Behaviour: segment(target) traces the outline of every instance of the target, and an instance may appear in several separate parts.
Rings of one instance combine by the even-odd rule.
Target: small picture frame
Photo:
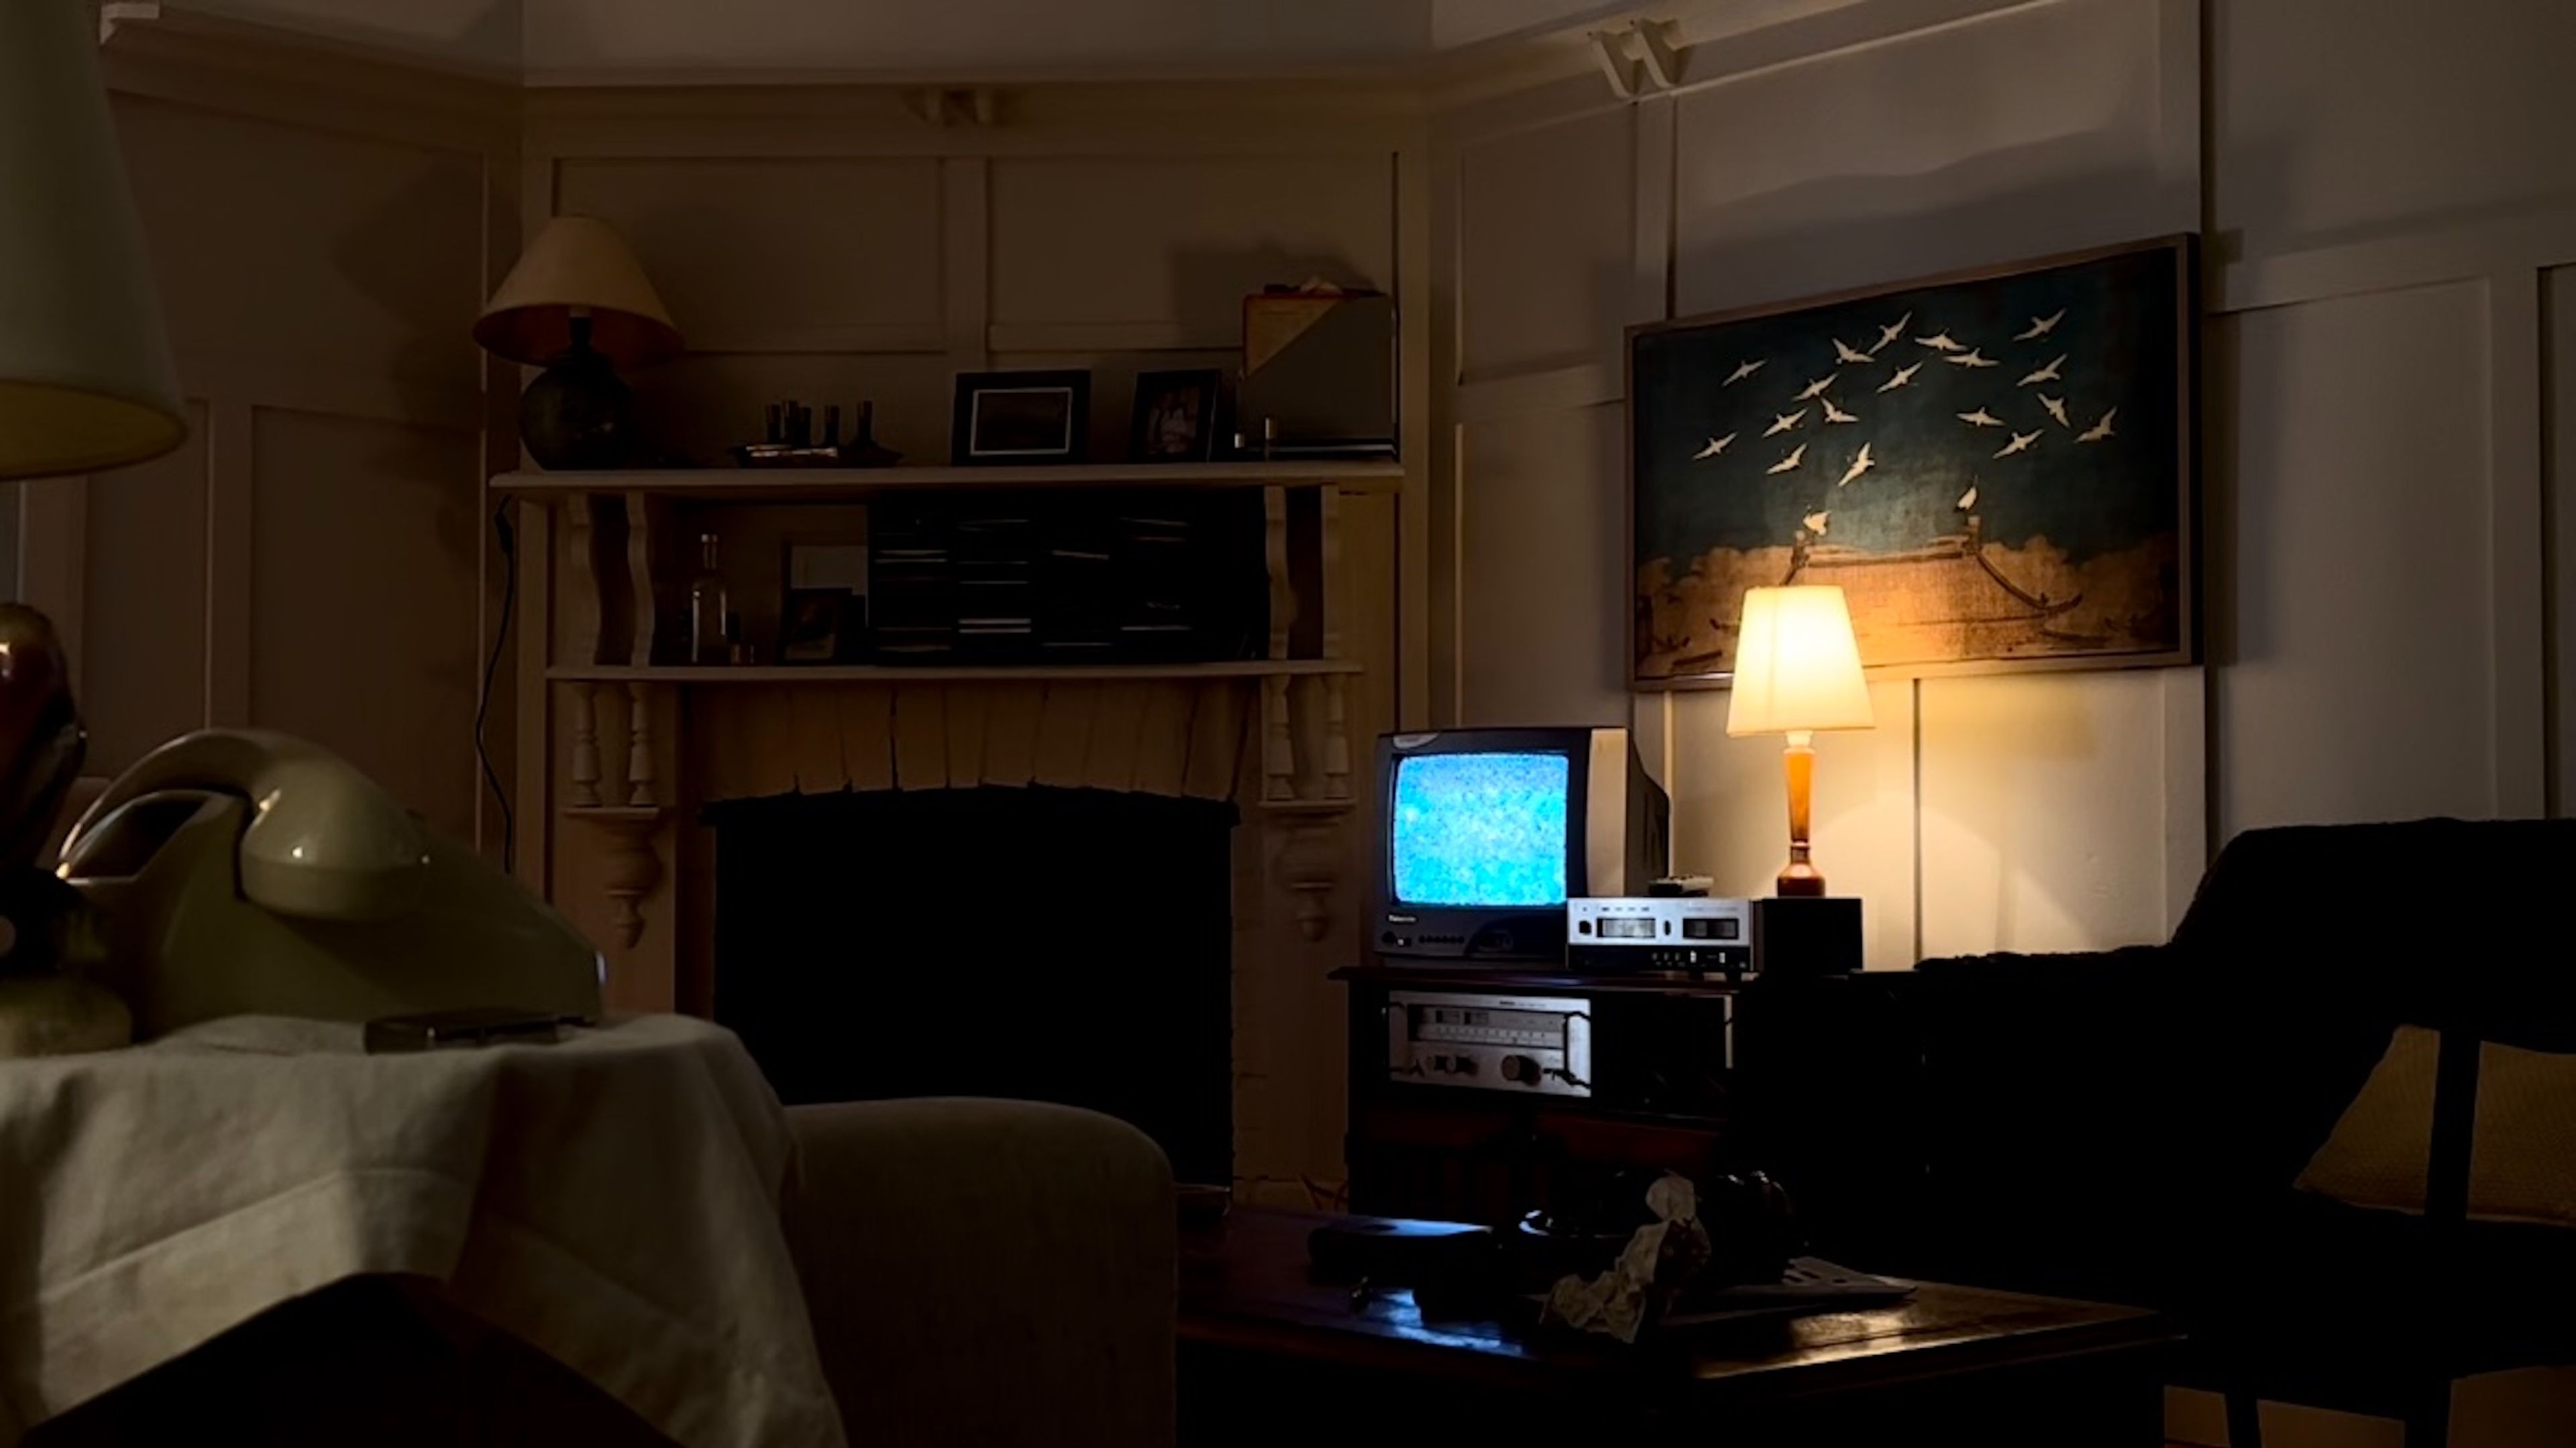
[[[852,595],[837,588],[789,588],[785,593],[780,626],[779,661],[786,664],[831,664],[843,658],[843,639]]]
[[[1130,455],[1133,461],[1157,463],[1210,461],[1213,453],[1222,376],[1216,368],[1143,372],[1137,375],[1131,427]]]
[[[952,430],[952,463],[961,466],[1083,462],[1087,450],[1091,377],[1087,369],[967,373],[957,375]]]
[[[781,664],[851,662],[863,652],[868,623],[869,548],[864,531],[855,528],[831,538],[793,538],[784,543],[778,657]]]

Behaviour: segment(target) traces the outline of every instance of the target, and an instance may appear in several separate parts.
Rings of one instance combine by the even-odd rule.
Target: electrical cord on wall
[[[499,615],[499,622],[485,667],[475,716],[474,737],[476,755],[484,779],[500,811],[503,833],[501,863],[505,873],[514,871],[515,817],[510,798],[493,764],[486,737],[494,681],[513,618],[517,585],[515,533],[509,518],[510,503],[506,499],[497,506],[492,519],[505,574],[504,592]]]

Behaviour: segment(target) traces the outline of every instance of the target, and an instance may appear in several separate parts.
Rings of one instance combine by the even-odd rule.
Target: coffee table
[[[1310,1279],[1304,1240],[1324,1215],[1242,1208],[1216,1228],[1184,1235],[1180,1315],[1182,1446],[1288,1444],[1322,1448],[1381,1443],[1465,1448],[1572,1443],[1846,1444],[1956,1443],[1985,1448],[2147,1448],[2162,1442],[2162,1357],[2179,1336],[2169,1320],[2144,1310],[1925,1282],[1902,1304],[1679,1332],[1634,1346],[1493,1318],[1428,1316],[1408,1289],[1366,1293]]]

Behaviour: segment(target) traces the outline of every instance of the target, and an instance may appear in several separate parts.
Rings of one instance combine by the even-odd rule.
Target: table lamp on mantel
[[[1810,810],[1815,731],[1873,728],[1874,718],[1843,591],[1833,585],[1750,588],[1745,597],[1739,630],[1727,728],[1729,736],[1785,733],[1791,858],[1775,885],[1780,896],[1823,896],[1826,881],[1810,860]]]
[[[472,330],[481,347],[505,359],[546,369],[523,393],[520,415],[522,441],[537,464],[551,470],[609,469],[633,462],[638,451],[631,394],[614,369],[657,361],[681,349],[681,337],[640,264],[614,228],[598,218],[568,215],[551,219],[502,282]]]

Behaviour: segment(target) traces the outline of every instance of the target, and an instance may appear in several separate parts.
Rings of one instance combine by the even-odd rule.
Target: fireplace
[[[1231,802],[1104,789],[1030,786],[855,790],[731,800],[706,807],[716,838],[713,1015],[738,1033],[784,1100],[795,1103],[935,1095],[1015,1096],[1087,1107],[1128,1120],[1160,1142],[1182,1181],[1232,1180],[1231,835],[1239,814]]]

